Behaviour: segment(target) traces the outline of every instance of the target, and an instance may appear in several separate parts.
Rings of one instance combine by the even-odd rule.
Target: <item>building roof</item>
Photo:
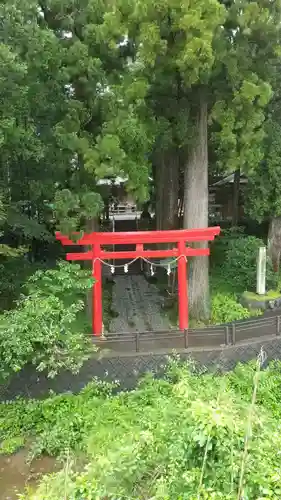
[[[214,183],[213,183],[211,187],[215,187],[220,186],[227,184],[233,184],[234,182],[235,171],[225,177]],[[241,174],[240,179],[240,183],[243,184],[247,184],[248,180],[246,176],[243,174]]]
[[[106,178],[100,179],[97,181],[97,185],[113,185],[111,184],[118,186],[127,182],[128,182],[128,176],[125,177],[117,176],[113,178]],[[148,177],[149,181],[153,181],[152,177]]]
[[[112,184],[116,185],[120,185],[128,181],[128,177],[120,177],[118,176],[114,178],[106,178],[100,179],[97,181],[97,185],[112,185]]]

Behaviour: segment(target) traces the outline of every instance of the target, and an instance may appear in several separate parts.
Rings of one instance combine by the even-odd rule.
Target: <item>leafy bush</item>
[[[29,432],[39,434],[45,442],[54,443],[58,437],[60,450],[77,444],[88,453],[88,464],[83,471],[75,471],[75,466],[67,461],[67,469],[43,479],[35,494],[29,493],[21,497],[30,500],[75,500],[84,498],[131,499],[149,498],[160,499],[213,499],[235,500],[239,498],[264,500],[281,498],[281,491],[279,478],[280,462],[278,453],[281,443],[279,424],[281,413],[281,397],[280,393],[281,373],[280,362],[259,373],[253,364],[237,368],[233,373],[218,377],[211,374],[200,375],[191,372],[188,366],[179,367],[175,362],[167,374],[166,380],[155,380],[148,376],[135,391],[114,396],[97,394],[93,386],[76,396],[70,395],[57,396],[42,402],[17,402],[0,406],[2,440],[11,435],[12,427],[11,420],[15,421],[15,432],[19,435],[20,419],[25,420],[24,428]],[[250,404],[253,397],[253,384],[262,391],[255,407]],[[238,494],[242,467],[245,467],[242,496]],[[250,447],[245,455],[245,436],[251,436]],[[245,424],[248,419],[250,431]]]
[[[0,373],[3,378],[22,369],[24,365],[30,362],[34,364],[39,371],[47,369],[49,376],[53,376],[61,369],[68,369],[74,372],[78,371],[84,360],[88,358],[92,349],[90,338],[85,335],[78,315],[84,308],[84,304],[80,297],[93,284],[86,271],[82,271],[78,265],[60,263],[57,269],[46,271],[37,271],[28,283],[29,295],[21,298],[16,309],[4,312],[0,317]]]
[[[0,447],[0,453],[5,455],[9,455],[13,454],[25,445],[25,440],[23,436],[18,436],[20,437],[16,437],[8,438],[2,441]]]
[[[2,310],[9,309],[15,306],[15,302],[20,297],[21,293],[26,293],[27,291],[24,286],[29,278],[38,268],[38,262],[36,265],[32,264],[24,257],[15,258],[0,258],[0,309]]]
[[[101,405],[111,396],[116,384],[111,384],[93,379],[77,396],[70,393],[59,395],[54,395],[42,401],[31,400],[27,401],[20,399],[14,402],[0,403],[0,440],[1,444],[0,453],[6,453],[7,444],[25,440],[32,436],[32,445],[30,451],[31,458],[44,453],[51,455],[58,455],[67,450],[86,450],[87,435],[91,432],[93,425],[93,416],[97,411],[97,407]]]
[[[45,270],[38,270],[28,279],[27,286],[29,295],[38,294],[45,296],[53,295],[59,298],[67,306],[71,304],[76,300],[85,298],[85,291],[92,288],[93,279],[89,274],[89,270],[82,270],[78,264],[72,264],[62,261],[58,263],[57,268]]]
[[[213,324],[218,324],[227,323],[238,320],[243,319],[249,318],[251,315],[248,309],[243,307],[237,300],[234,294],[229,294],[215,293],[212,298],[212,313],[211,320]]]
[[[214,240],[211,244],[210,260],[211,266],[221,266],[224,261],[228,249],[231,241],[236,240],[240,238],[244,235],[244,227],[232,227],[228,229],[222,229],[220,235],[214,239]]]
[[[229,240],[227,246],[224,259],[220,265],[220,273],[224,280],[230,283],[234,289],[238,292],[246,290],[250,291],[255,289],[256,281],[257,257],[259,247],[264,246],[263,241],[253,236],[245,236]],[[270,260],[268,258],[266,275],[267,281],[267,289],[276,289],[278,277],[276,273],[274,273]]]
[[[255,290],[258,248],[263,245],[263,241],[253,236],[244,236],[242,231],[238,227],[233,229],[224,231],[223,235],[213,247],[214,254],[212,262],[211,275],[212,308],[211,319],[212,323],[217,324],[225,323],[247,318],[250,316],[261,314],[261,311],[249,311],[240,304],[238,296],[246,290]],[[267,288],[276,288],[278,277],[273,271],[271,263],[268,259],[267,264]]]
[[[47,369],[50,376],[54,376],[60,368],[64,368],[76,372],[85,359],[85,347],[89,352],[89,344],[86,337],[80,332],[73,329],[78,311],[82,310],[84,306],[82,301],[73,304],[66,309],[62,301],[55,296],[45,297],[38,295],[32,295],[19,303],[17,309],[4,313],[0,318],[0,355],[1,363],[0,372],[3,377],[7,377],[12,371],[17,372],[28,362],[32,362],[39,371]]]
[[[275,361],[270,363],[269,367],[260,372],[259,377],[259,382],[257,394],[257,404],[269,411],[272,416],[278,420],[280,420],[281,414],[281,399],[280,395],[281,379],[281,365],[280,361]],[[253,387],[253,380],[255,376],[256,367],[254,361],[247,364],[238,363],[233,371],[227,375],[227,379],[230,386],[236,393],[246,401],[251,399]]]

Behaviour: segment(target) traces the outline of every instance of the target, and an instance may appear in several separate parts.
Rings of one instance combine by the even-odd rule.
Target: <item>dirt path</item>
[[[110,326],[110,332],[137,332],[167,330],[171,328],[169,320],[161,308],[163,299],[160,295],[157,287],[146,280],[143,275],[121,275],[114,277],[115,284],[113,288],[112,309],[118,313],[118,317],[112,319]]]
[[[54,458],[46,456],[39,458],[33,461],[31,465],[28,465],[27,460],[27,449],[23,449],[13,455],[9,456],[0,455],[0,500],[15,500],[19,498],[19,493],[23,493],[27,485],[28,486],[35,486],[42,475],[58,471],[63,466]]]

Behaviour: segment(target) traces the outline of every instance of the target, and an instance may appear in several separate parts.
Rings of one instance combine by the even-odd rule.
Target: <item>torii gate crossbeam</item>
[[[102,261],[111,259],[162,258],[166,258],[171,257],[178,260],[178,293],[179,315],[179,326],[180,330],[184,330],[188,329],[188,299],[187,276],[187,261],[188,257],[200,256],[208,256],[210,251],[208,247],[204,248],[196,248],[187,246],[187,243],[201,242],[207,242],[213,240],[220,232],[220,227],[212,227],[208,228],[185,230],[122,232],[109,233],[95,232],[85,234],[76,242],[58,232],[56,234],[56,238],[64,245],[79,245],[92,246],[91,250],[85,252],[67,253],[66,260],[73,261],[92,260],[92,274],[94,278],[93,291],[93,303],[92,314],[93,334],[98,336],[102,335]],[[102,248],[108,245],[117,245],[134,244],[136,250],[124,251],[107,251]],[[159,244],[161,243],[172,243],[176,244],[173,248],[160,250],[156,249],[144,250],[144,244]]]

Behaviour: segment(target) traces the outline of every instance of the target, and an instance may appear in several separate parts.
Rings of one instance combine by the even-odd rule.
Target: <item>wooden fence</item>
[[[209,327],[198,329],[191,329],[183,331],[175,330],[147,332],[111,333],[106,335],[103,339],[95,338],[94,341],[98,348],[120,353],[141,353],[177,350],[213,348],[233,345],[254,339],[281,335],[281,314],[272,316],[260,317],[234,322],[230,324]]]
[[[238,362],[244,363],[256,358],[262,347],[266,355],[267,362],[274,360],[281,360],[281,317],[275,312],[270,316],[259,317],[230,324],[183,332],[177,331],[109,334],[106,340],[94,339],[100,349],[94,356],[85,362],[78,375],[73,375],[69,371],[60,373],[55,379],[49,379],[46,373],[38,373],[33,366],[29,366],[16,374],[10,382],[0,388],[0,400],[8,400],[21,396],[27,398],[48,397],[50,390],[59,393],[67,391],[78,392],[95,377],[107,381],[119,381],[121,389],[131,389],[135,387],[140,377],[150,371],[158,377],[163,376],[169,358],[175,352],[183,362],[191,358],[206,369],[220,373],[233,369]]]

